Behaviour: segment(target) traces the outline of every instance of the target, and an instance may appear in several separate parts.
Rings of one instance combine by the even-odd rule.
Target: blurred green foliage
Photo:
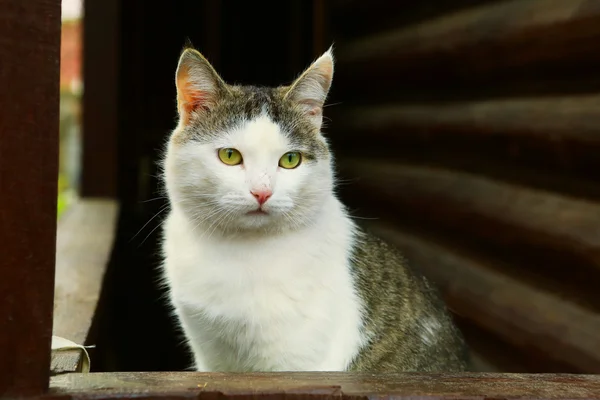
[[[68,180],[65,174],[59,173],[58,182],[58,190],[57,213],[57,218],[61,218],[60,217],[66,209],[68,205],[69,201],[69,197],[67,193],[69,187]]]

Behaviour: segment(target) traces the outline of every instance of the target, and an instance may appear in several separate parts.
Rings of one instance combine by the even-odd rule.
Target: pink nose
[[[251,194],[257,199],[258,203],[262,206],[272,195],[272,191],[268,189],[261,189],[259,190],[251,190]]]

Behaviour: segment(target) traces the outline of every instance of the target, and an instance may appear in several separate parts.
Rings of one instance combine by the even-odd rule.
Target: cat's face
[[[332,190],[333,180],[330,155],[326,141],[321,134],[322,108],[331,80],[333,65],[330,51],[317,60],[291,87],[273,88],[238,87],[226,85],[200,54],[192,50],[185,50],[178,67],[177,80],[180,121],[170,140],[165,161],[165,179],[172,207],[177,207],[184,212],[194,226],[205,232],[263,230],[290,230],[309,224],[317,218]]]

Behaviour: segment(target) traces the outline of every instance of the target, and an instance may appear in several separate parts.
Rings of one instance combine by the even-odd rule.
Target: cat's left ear
[[[227,86],[212,66],[201,53],[191,48],[184,50],[179,61],[176,74],[176,80],[178,107],[180,117],[184,123],[187,123],[194,112],[199,113],[208,112],[217,104],[219,100],[227,91]]]
[[[331,85],[334,71],[334,61],[331,47],[322,55],[308,68],[301,75],[291,86],[285,97],[297,103],[318,128],[321,128],[322,121],[323,107]]]

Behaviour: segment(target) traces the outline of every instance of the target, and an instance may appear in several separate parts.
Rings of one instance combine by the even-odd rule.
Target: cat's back
[[[363,302],[367,316],[365,320],[365,331],[370,343],[361,352],[352,366],[353,370],[384,371],[460,371],[466,368],[467,352],[462,336],[455,327],[448,312],[435,287],[414,266],[410,266],[399,250],[366,230],[360,234],[355,246],[352,263],[352,269],[358,293]]]

